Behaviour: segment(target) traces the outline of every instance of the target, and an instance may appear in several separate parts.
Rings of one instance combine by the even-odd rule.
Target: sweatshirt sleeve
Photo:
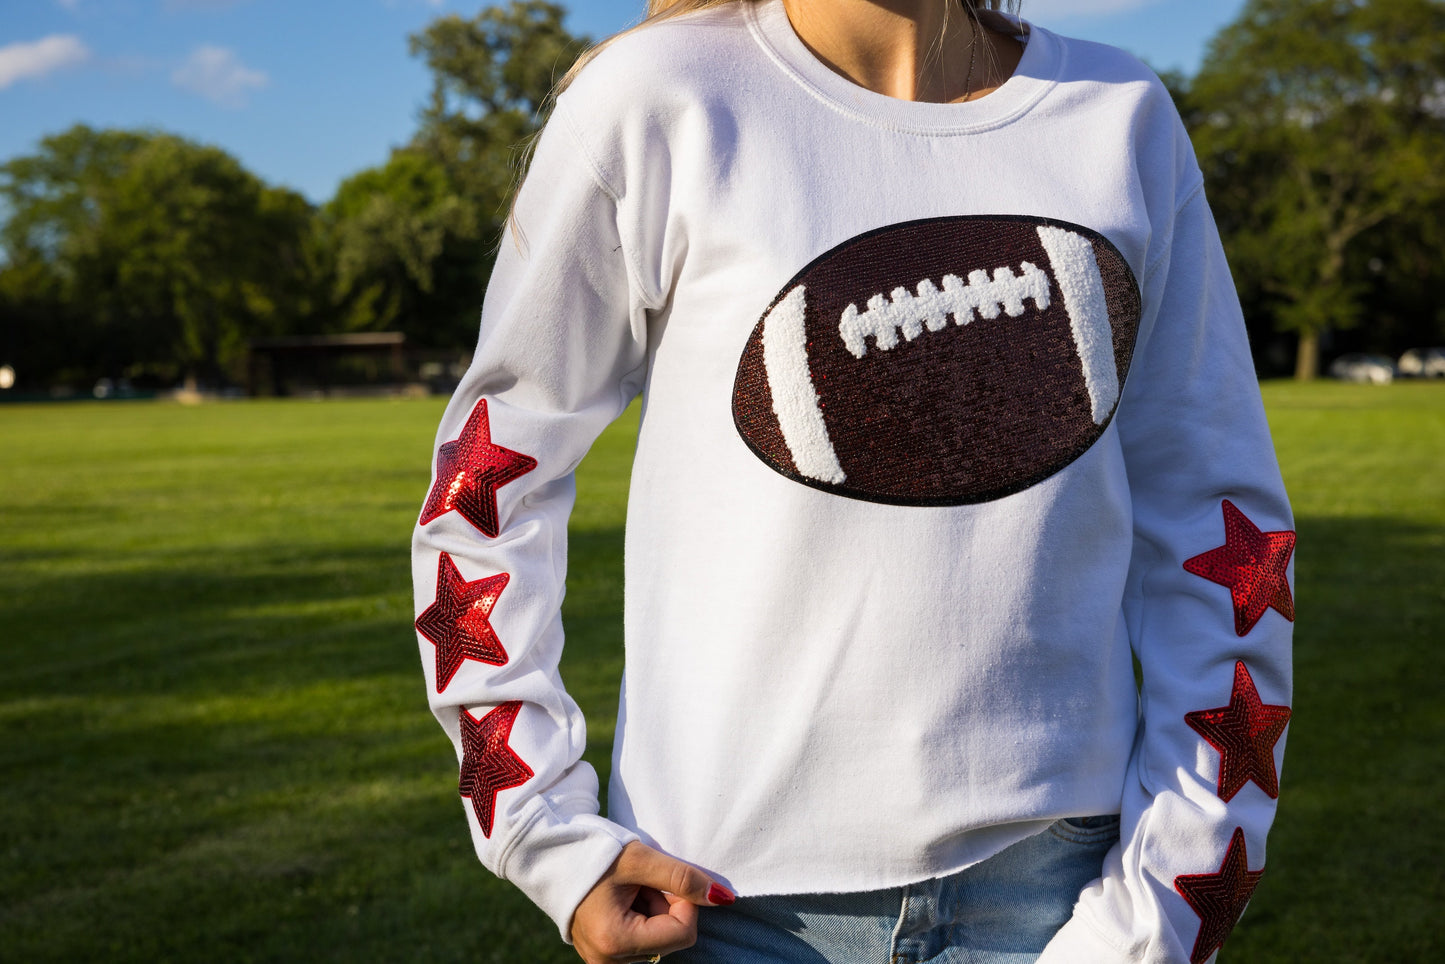
[[[1284,734],[1290,714],[1293,522],[1271,443],[1240,310],[1214,223],[1200,186],[1174,212],[1171,242],[1145,273],[1145,321],[1117,417],[1134,511],[1134,543],[1123,612],[1142,674],[1139,729],[1124,785],[1120,842],[1107,857],[1102,878],[1085,889],[1071,919],[1048,946],[1040,961],[1050,964],[1105,962],[1204,962],[1212,959],[1243,911],[1265,868],[1265,838],[1275,813]]]
[[[646,362],[646,307],[629,270],[629,249],[619,233],[615,198],[597,175],[559,106],[539,142],[516,204],[515,231],[504,235],[483,306],[477,352],[439,424],[430,488],[414,532],[412,557],[417,636],[431,708],[457,749],[461,801],[479,857],[488,869],[516,884],[555,921],[566,941],[575,907],[635,835],[600,816],[596,771],[580,759],[586,744],[584,716],[564,688],[557,668],[564,640],[560,614],[566,566],[566,526],[574,499],[574,470],[598,435],[638,393]]]

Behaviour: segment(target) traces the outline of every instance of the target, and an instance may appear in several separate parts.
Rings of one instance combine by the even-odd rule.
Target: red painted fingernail
[[[713,904],[725,906],[733,904],[737,897],[728,889],[717,883],[712,883],[709,888],[707,895],[708,901]]]

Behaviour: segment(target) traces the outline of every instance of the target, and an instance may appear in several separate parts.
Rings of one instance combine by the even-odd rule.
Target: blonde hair
[[[648,0],[644,19],[637,24],[597,43],[581,54],[556,85],[553,91],[554,98],[566,89],[577,75],[591,60],[615,41],[645,27],[685,14],[705,9],[748,0]]]

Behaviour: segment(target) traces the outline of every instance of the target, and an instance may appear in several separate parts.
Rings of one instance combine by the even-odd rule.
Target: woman
[[[441,423],[435,475],[415,536],[417,625],[433,710],[458,746],[465,807],[481,859],[546,909],[588,964],[670,955],[689,961],[1204,961],[1223,943],[1261,874],[1290,694],[1290,517],[1264,420],[1239,310],[1187,139],[1162,84],[1128,55],[942,0],[685,0],[602,50],[576,73],[539,141],[487,294],[476,358]],[[627,518],[626,664],[606,819],[600,816],[581,715],[556,674],[571,473],[593,439],[641,391],[645,399]]]

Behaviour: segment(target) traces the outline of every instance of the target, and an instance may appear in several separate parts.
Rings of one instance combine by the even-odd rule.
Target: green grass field
[[[429,448],[442,401],[244,402],[188,407],[153,402],[0,407],[0,961],[576,961],[543,916],[474,860],[457,796],[453,752],[428,712],[411,624],[407,541],[427,483]],[[1445,847],[1433,830],[1445,785],[1445,656],[1445,385],[1379,387],[1267,384],[1265,394],[1298,520],[1296,698],[1278,822],[1268,847],[1268,873],[1224,954],[1228,961],[1412,962],[1442,959]],[[582,468],[565,618],[570,638],[563,676],[590,717],[589,758],[605,773],[620,669],[621,539],[632,425],[628,418],[607,433]]]

